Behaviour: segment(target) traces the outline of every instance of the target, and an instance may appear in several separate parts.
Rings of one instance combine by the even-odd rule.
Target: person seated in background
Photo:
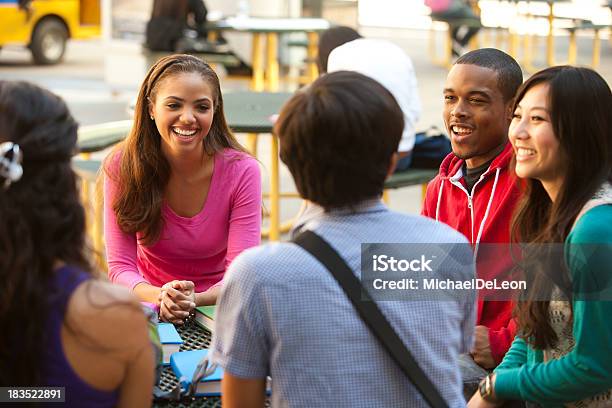
[[[463,49],[467,46],[469,42],[480,30],[481,22],[480,16],[473,11],[472,0],[425,0],[425,5],[431,8],[431,18],[434,20],[440,20],[448,23],[453,41],[452,46],[452,54],[457,57],[463,54]]]
[[[146,319],[138,301],[126,290],[94,278],[90,262],[91,256],[85,241],[85,213],[80,201],[77,177],[71,168],[71,159],[77,148],[77,125],[61,98],[30,83],[0,81],[0,255],[0,324],[2,328],[0,339],[0,387],[65,387],[65,406],[138,407],[150,405],[154,378],[154,356]]]
[[[523,79],[520,66],[511,56],[497,49],[485,48],[466,53],[459,58],[449,71],[443,93],[444,101],[443,118],[451,138],[452,150],[440,167],[439,173],[428,185],[423,205],[422,214],[448,225],[465,235],[475,249],[478,278],[503,280],[513,270],[515,263],[509,247],[511,217],[520,197],[520,191],[511,168],[512,148],[508,139],[508,129],[512,116],[512,104],[514,96]],[[516,326],[512,316],[513,303],[509,295],[506,299],[491,300],[480,298],[479,302],[474,346],[469,355],[463,356],[461,360],[467,399],[472,395],[482,377],[499,363],[509,348],[516,333]]]
[[[526,248],[537,247],[536,251],[525,255],[526,264],[537,266],[528,270],[531,284],[517,306],[519,333],[496,371],[485,379],[470,402],[469,407],[489,407],[501,405],[504,400],[518,399],[546,406],[587,407],[612,407],[612,277],[610,273],[612,262],[612,128],[609,117],[612,106],[612,93],[606,81],[592,69],[567,66],[546,68],[530,77],[519,90],[513,108],[514,113],[509,133],[515,155],[514,165],[517,175],[524,180],[525,195],[516,210],[512,226],[513,238]]]
[[[362,321],[346,295],[327,269],[305,250],[293,242],[267,244],[246,251],[236,258],[228,270],[217,308],[214,337],[211,346],[211,360],[224,368],[222,401],[224,407],[264,407],[266,375],[272,377],[272,406],[395,407],[425,407],[426,403],[415,387]],[[390,92],[376,81],[356,72],[340,71],[321,76],[312,84],[297,92],[282,108],[274,132],[279,138],[281,159],[289,168],[301,197],[311,202],[312,210],[295,225],[294,235],[311,230],[330,244],[351,268],[350,273],[361,277],[361,243],[411,243],[433,245],[444,243],[456,244],[455,262],[449,257],[442,261],[436,271],[453,279],[471,279],[474,275],[472,254],[465,238],[451,228],[423,217],[406,215],[391,211],[381,201],[384,181],[393,172],[403,128],[403,113]],[[467,296],[451,301],[415,300],[377,303],[400,338],[450,407],[465,406],[457,363],[458,354],[469,351],[472,343],[475,307],[474,298]]]
[[[172,55],[161,59],[148,71],[139,92],[134,113],[134,124],[127,138],[115,148],[104,163],[104,228],[110,280],[128,287],[143,301],[159,305],[161,319],[181,324],[195,306],[215,304],[225,270],[235,257],[245,249],[260,244],[261,216],[261,177],[258,163],[237,141],[226,122],[219,79],[210,66],[197,57],[186,55]]]
[[[203,0],[154,0],[153,4],[151,17],[146,27],[146,46],[153,51],[176,52],[179,41],[184,38],[186,28],[192,30],[202,42],[207,43],[205,26],[208,12]]]
[[[209,41],[207,37],[206,23],[208,12],[203,0],[154,0],[151,17],[147,24],[146,29],[145,45],[150,51],[173,53],[189,53],[222,54],[231,56],[234,62],[223,63],[226,71],[230,75],[252,76],[252,68],[232,51],[223,36],[219,35],[216,42]]]
[[[415,143],[415,127],[421,113],[421,105],[419,96],[416,76],[412,62],[408,55],[398,46],[388,40],[359,38],[350,41],[352,37],[350,29],[346,27],[338,27],[328,30],[327,36],[340,42],[345,39],[349,41],[342,44],[338,44],[330,50],[327,59],[324,54],[328,49],[320,50],[320,59],[321,63],[327,60],[326,72],[333,72],[343,70],[355,71],[365,75],[379,82],[391,92],[402,110],[404,118],[404,128],[398,148],[398,160],[395,171],[405,170],[410,166],[412,159],[412,153]],[[332,41],[325,40],[324,46],[332,45]]]
[[[327,73],[327,70],[329,54],[337,47],[351,41],[358,39],[363,38],[357,31],[352,28],[345,26],[336,26],[328,29],[321,33],[318,44],[317,64],[318,66],[319,74],[323,74]]]
[[[353,70],[366,75],[378,81],[390,90],[403,110],[405,126],[403,136],[399,146],[399,160],[395,170],[399,172],[412,168],[426,168],[437,169],[442,161],[451,150],[448,137],[440,132],[432,135],[432,131],[438,131],[434,125],[426,132],[415,133],[415,125],[419,118],[421,111],[417,82],[412,62],[402,49],[385,40],[363,40],[360,34],[350,27],[340,26],[328,29],[321,35],[317,60],[321,74],[342,69]],[[329,61],[330,55],[335,49],[340,49],[331,64],[331,70]],[[377,60],[383,61],[391,65],[376,64]]]

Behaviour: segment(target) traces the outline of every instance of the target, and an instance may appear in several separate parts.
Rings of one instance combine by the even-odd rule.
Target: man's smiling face
[[[491,69],[470,64],[457,64],[452,67],[448,75],[444,91],[444,105],[443,116],[451,141],[453,153],[458,157],[465,160],[469,168],[477,167],[494,158],[499,151],[499,147],[507,142],[507,136],[511,115],[510,110],[511,101],[505,101],[502,93],[498,85],[497,73]]]

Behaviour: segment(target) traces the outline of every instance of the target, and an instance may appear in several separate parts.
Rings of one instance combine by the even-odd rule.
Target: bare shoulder
[[[140,347],[148,341],[147,320],[137,299],[128,289],[103,281],[92,279],[81,284],[75,291],[69,303],[66,317],[71,327],[75,328],[74,332],[80,337],[90,339],[110,349],[120,349],[128,352]]]

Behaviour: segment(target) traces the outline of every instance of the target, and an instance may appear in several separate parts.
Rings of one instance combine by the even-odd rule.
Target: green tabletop
[[[273,127],[275,115],[278,114],[283,104],[291,97],[292,93],[260,92],[234,92],[223,94],[225,115],[229,126],[235,133],[271,133]]]

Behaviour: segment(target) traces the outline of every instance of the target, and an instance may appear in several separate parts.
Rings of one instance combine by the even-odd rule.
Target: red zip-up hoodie
[[[494,159],[489,167],[475,184],[470,195],[464,180],[462,168],[465,161],[451,153],[443,160],[438,174],[428,185],[422,212],[423,215],[445,223],[466,236],[474,248],[477,258],[477,274],[479,278],[488,279],[507,277],[510,270],[515,263],[506,245],[496,247],[494,252],[489,252],[489,248],[494,246],[485,245],[487,256],[478,253],[480,243],[510,243],[510,225],[513,212],[520,196],[514,173],[508,168],[512,155],[512,148],[509,142],[503,151]],[[498,365],[509,348],[516,333],[516,324],[511,317],[513,305],[512,301],[478,301],[477,324],[489,327],[489,338],[492,355]]]

